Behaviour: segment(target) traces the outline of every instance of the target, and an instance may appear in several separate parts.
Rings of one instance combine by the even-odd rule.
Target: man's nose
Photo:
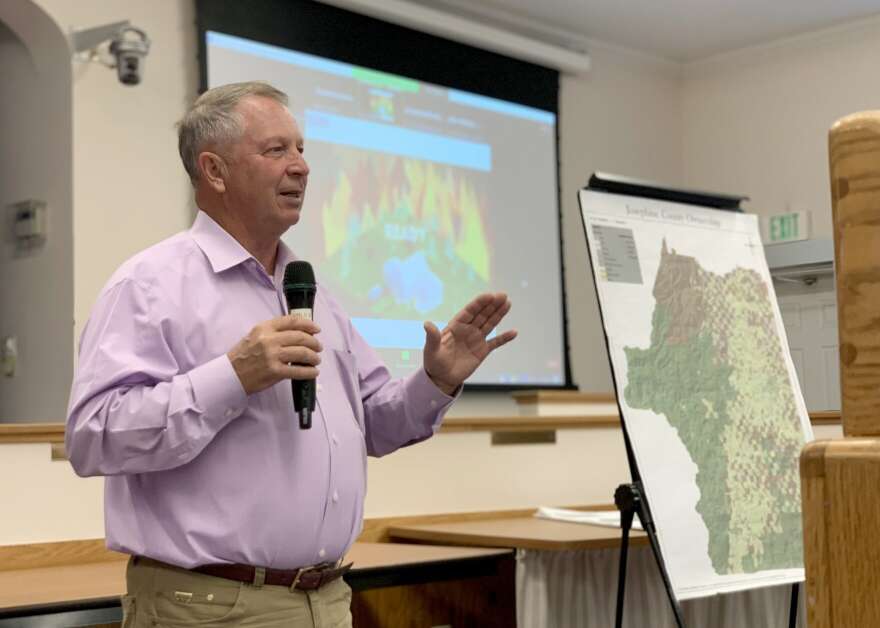
[[[305,159],[301,153],[295,152],[288,166],[288,172],[292,174],[304,175],[308,175],[309,171],[309,167]]]

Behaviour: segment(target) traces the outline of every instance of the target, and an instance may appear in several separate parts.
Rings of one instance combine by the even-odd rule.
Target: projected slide
[[[556,119],[553,113],[209,31],[207,37],[209,86],[254,79],[267,80],[290,94],[290,107],[303,132],[310,172],[302,220],[283,237],[298,256],[313,263],[320,282],[342,302],[359,332],[380,352],[395,375],[403,375],[419,364],[424,340],[423,321],[431,320],[441,327],[469,300],[483,291],[506,291],[514,303],[509,325],[521,331],[519,339],[481,367],[470,381],[477,384],[563,384],[564,367],[556,165]]]

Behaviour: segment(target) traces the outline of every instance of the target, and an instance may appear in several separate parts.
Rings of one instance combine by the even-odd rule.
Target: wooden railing
[[[524,416],[520,415],[481,417],[447,417],[444,421],[439,433],[470,432],[525,431],[544,431],[548,430],[614,428],[621,424],[618,414],[600,414],[598,415],[550,416]],[[13,424],[0,424],[0,443],[43,443],[64,444],[64,423],[15,423]],[[837,425],[841,423],[839,411],[810,412],[810,417],[812,425]]]

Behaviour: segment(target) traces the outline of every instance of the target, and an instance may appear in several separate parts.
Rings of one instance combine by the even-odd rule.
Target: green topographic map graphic
[[[705,271],[695,258],[678,254],[664,243],[653,292],[656,304],[652,317],[651,343],[649,348],[625,347],[628,383],[623,394],[629,407],[650,410],[665,417],[678,434],[697,468],[696,483],[701,494],[696,507],[709,532],[709,557],[718,575],[803,567],[798,455],[805,441],[775,322],[771,298],[766,284],[756,271],[739,268],[722,275]]]

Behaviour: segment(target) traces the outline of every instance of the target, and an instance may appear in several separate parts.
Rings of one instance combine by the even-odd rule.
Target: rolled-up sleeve
[[[65,445],[70,462],[80,476],[153,472],[180,466],[197,456],[220,430],[244,411],[248,399],[226,355],[221,355],[183,373],[166,337],[171,325],[150,285],[131,279],[124,279],[106,289],[99,298],[81,338],[79,356],[69,404]]]

